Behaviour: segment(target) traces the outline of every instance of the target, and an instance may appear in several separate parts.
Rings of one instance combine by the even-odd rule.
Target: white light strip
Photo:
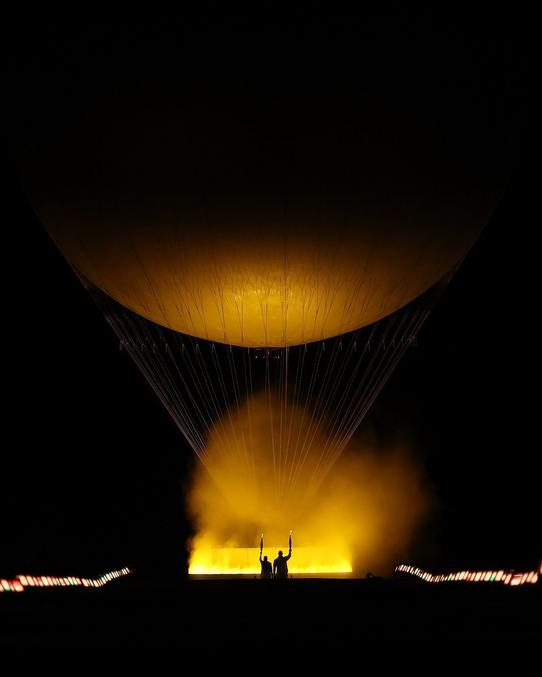
[[[456,582],[495,582],[502,583],[516,587],[527,583],[534,584],[538,582],[539,576],[536,570],[518,573],[514,571],[499,570],[497,571],[468,571],[468,570],[436,575],[411,565],[401,564],[395,568],[394,573],[408,574],[419,578],[429,583]]]
[[[23,592],[25,588],[46,587],[76,587],[97,588],[101,587],[114,580],[133,573],[132,570],[126,567],[120,570],[109,572],[102,575],[97,578],[61,577],[18,575],[14,580],[0,579],[0,592]]]

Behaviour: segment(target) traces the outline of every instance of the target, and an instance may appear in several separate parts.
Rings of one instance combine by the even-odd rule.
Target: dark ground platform
[[[188,580],[172,586],[145,582],[133,577],[114,582],[99,590],[75,589],[43,589],[3,594],[0,598],[0,645],[1,649],[80,648],[130,650],[136,648],[190,650],[229,648],[230,653],[250,649],[288,646],[290,651],[304,651],[308,646],[362,648],[364,644],[383,639],[388,642],[442,640],[449,642],[466,639],[523,640],[540,645],[542,630],[540,585],[513,589],[498,585],[456,584],[429,585],[413,580],[358,580],[296,579],[283,582],[251,580]]]

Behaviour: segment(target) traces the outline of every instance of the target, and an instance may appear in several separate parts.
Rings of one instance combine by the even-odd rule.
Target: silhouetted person
[[[273,575],[272,566],[266,555],[262,558],[261,553],[259,558],[261,566],[261,579],[272,579]]]
[[[278,557],[274,560],[273,569],[274,575],[276,579],[288,579],[288,567],[287,562],[291,556],[291,550],[290,548],[288,556],[284,557],[282,551],[278,551]]]

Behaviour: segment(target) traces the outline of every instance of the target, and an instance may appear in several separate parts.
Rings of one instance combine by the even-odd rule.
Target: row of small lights
[[[461,571],[447,574],[435,575],[413,566],[402,564],[395,568],[394,573],[402,573],[415,576],[429,583],[456,582],[498,582],[512,586],[517,586],[529,583],[534,584],[538,582],[539,578],[539,573],[542,575],[542,563],[540,572],[534,570],[529,572],[519,573],[504,570],[494,571]]]
[[[62,577],[40,576],[32,576],[18,575],[14,580],[0,579],[0,593],[5,592],[23,592],[25,588],[48,587],[71,587],[76,586],[90,588],[99,588],[114,580],[133,573],[131,569],[127,568],[106,573],[97,578]]]

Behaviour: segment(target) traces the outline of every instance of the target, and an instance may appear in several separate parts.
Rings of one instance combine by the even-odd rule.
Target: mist
[[[270,393],[262,392],[228,411],[209,432],[203,464],[196,466],[188,496],[188,505],[196,533],[190,543],[191,567],[197,562],[200,570],[219,574],[222,568],[217,551],[228,549],[229,562],[238,553],[237,571],[245,571],[247,550],[241,558],[241,549],[254,548],[252,571],[258,569],[257,552],[263,532],[266,552],[273,559],[278,548],[287,549],[289,531],[293,530],[293,554],[290,565],[290,572],[296,574],[296,548],[298,555],[298,571],[344,571],[347,563],[353,575],[363,575],[368,571],[386,574],[411,547],[418,531],[430,515],[432,504],[431,492],[421,464],[409,445],[382,446],[365,436],[352,439],[345,452],[332,464],[333,454],[324,433],[323,422],[314,419],[307,410],[281,401]]]

